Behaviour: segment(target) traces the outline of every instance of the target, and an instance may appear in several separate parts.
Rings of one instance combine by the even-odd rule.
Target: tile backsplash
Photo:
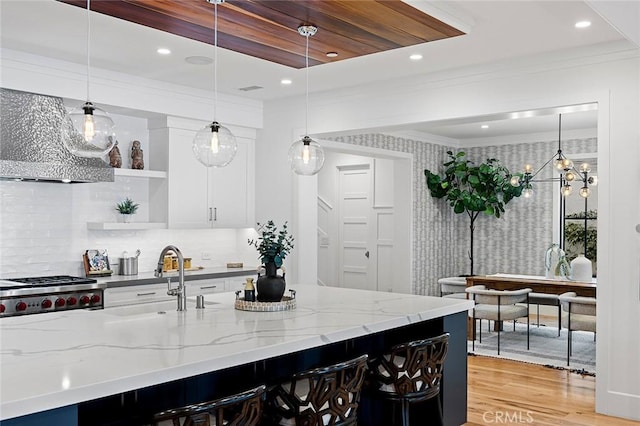
[[[247,238],[256,235],[254,229],[200,229],[118,230],[108,231],[87,229],[87,222],[117,222],[119,214],[115,211],[115,204],[128,196],[141,204],[133,222],[146,222],[149,216],[148,187],[145,181],[138,178],[119,178],[113,183],[75,184],[21,182],[0,181],[0,278],[9,278],[44,275],[65,274],[83,276],[82,255],[86,249],[107,249],[112,264],[126,251],[131,255],[140,248],[139,272],[152,271],[156,265],[160,251],[168,244],[176,245],[186,257],[191,257],[194,266],[213,267],[223,266],[228,262],[242,262],[249,266],[258,265],[257,252],[247,244]],[[208,253],[211,259],[202,259],[204,253]]]

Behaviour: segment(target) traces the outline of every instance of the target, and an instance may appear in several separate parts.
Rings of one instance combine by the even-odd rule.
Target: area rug
[[[468,340],[468,353],[472,354],[514,360],[543,365],[554,368],[571,370],[580,374],[595,375],[595,352],[596,344],[593,333],[589,332],[576,331],[572,332],[572,353],[569,367],[567,364],[567,331],[563,329],[558,337],[556,327],[546,326],[532,324],[530,328],[530,349],[527,351],[526,340],[526,324],[516,323],[516,328],[513,332],[513,322],[505,323],[504,328],[500,335],[500,355],[497,354],[497,332],[493,331],[493,321],[491,325],[491,331],[488,330],[487,321],[482,321],[482,344],[476,339],[474,352],[472,348],[472,342]],[[477,321],[477,330],[481,321]]]

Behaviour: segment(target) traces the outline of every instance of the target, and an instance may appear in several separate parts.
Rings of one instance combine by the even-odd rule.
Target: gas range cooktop
[[[98,283],[95,279],[70,276],[66,275],[57,275],[55,276],[33,277],[19,278],[5,279],[0,282],[0,290],[20,288],[37,287],[45,287],[78,284],[87,284]]]
[[[78,309],[102,309],[104,292],[106,283],[99,284],[95,279],[69,276],[65,275],[52,276],[17,278],[0,280],[0,317]]]

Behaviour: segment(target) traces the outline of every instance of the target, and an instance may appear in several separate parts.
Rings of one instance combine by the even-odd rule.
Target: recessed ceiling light
[[[208,65],[213,63],[213,59],[209,57],[203,56],[192,56],[184,58],[186,62],[195,65]]]
[[[332,51],[326,53],[326,56],[330,58],[334,58],[338,56],[338,52]]]
[[[576,28],[586,28],[590,26],[592,22],[584,20],[586,21],[582,21],[576,22],[575,27]]]
[[[157,51],[158,54],[163,55],[169,55],[171,52],[171,50],[167,48],[158,48]]]
[[[284,85],[288,85],[292,84],[292,80],[290,79],[285,78],[281,80],[281,84]]]
[[[424,57],[420,54],[413,54],[409,56],[410,60],[417,61],[422,59]]]
[[[482,127],[480,128],[484,129],[488,129],[489,127],[489,125],[485,124],[480,126]]]

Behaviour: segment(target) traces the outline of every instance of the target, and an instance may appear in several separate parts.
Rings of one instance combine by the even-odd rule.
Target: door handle
[[[367,250],[364,255],[365,255],[366,258],[369,258],[370,256],[370,252]]]

